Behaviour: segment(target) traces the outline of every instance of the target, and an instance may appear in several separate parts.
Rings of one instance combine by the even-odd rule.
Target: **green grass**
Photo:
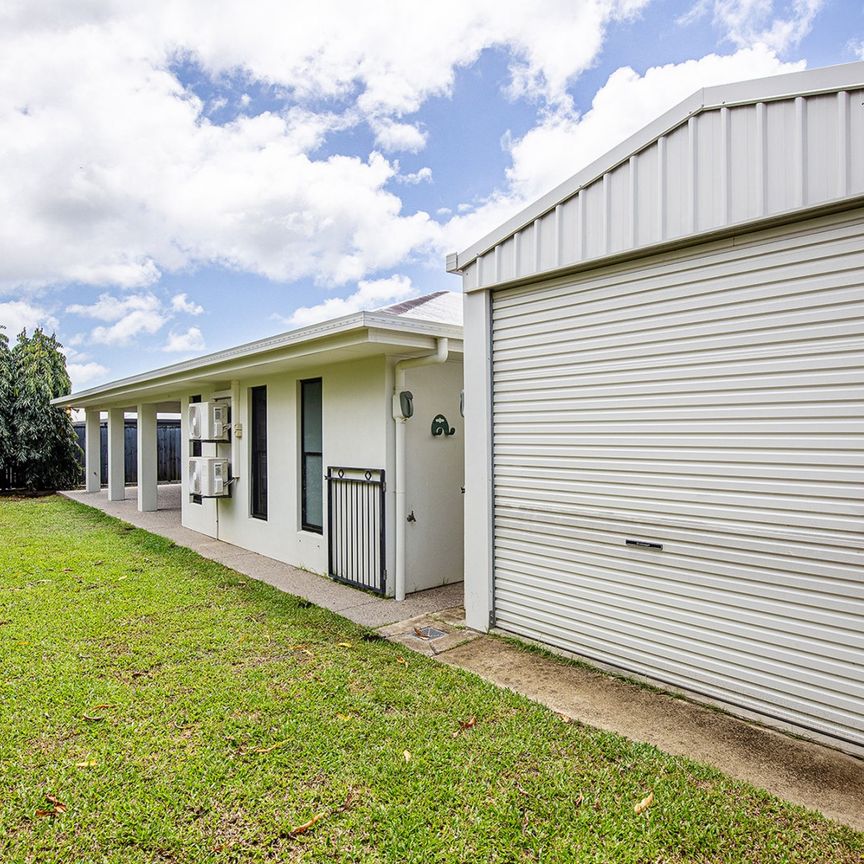
[[[709,768],[600,731],[561,721],[554,713],[465,673],[408,652],[333,615],[139,530],[60,498],[0,502],[0,861],[13,862],[248,862],[268,861],[403,862],[860,862],[863,836],[728,778]],[[652,789],[655,804],[641,817],[632,808]],[[47,794],[65,804],[65,813],[36,816],[53,807]],[[311,830],[295,836],[291,830],[320,815]]]

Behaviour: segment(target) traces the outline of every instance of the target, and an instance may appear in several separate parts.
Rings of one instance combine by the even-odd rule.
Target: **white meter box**
[[[208,441],[213,442],[228,441],[230,426],[230,405],[226,402],[211,402],[190,403],[188,416],[189,422],[189,439],[197,441]]]
[[[188,461],[188,486],[190,495],[198,495],[205,498],[212,497],[230,497],[230,465],[228,459],[215,457],[190,457]]]

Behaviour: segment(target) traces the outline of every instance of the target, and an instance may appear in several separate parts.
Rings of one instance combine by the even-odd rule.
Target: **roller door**
[[[591,276],[495,291],[492,302],[494,534],[494,616],[497,627],[795,726],[864,748],[864,546],[864,334],[864,212],[820,221],[818,227],[778,230],[671,257],[597,271]]]

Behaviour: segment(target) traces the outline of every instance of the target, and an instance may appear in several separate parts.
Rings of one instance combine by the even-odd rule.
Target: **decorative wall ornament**
[[[441,414],[437,414],[434,418],[431,425],[431,433],[433,437],[448,436],[455,435],[456,431],[452,426],[451,428],[445,416]]]

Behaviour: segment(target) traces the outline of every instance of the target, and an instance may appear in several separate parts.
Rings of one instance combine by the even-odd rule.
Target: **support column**
[[[108,501],[120,501],[125,500],[125,417],[123,408],[113,408],[108,410]]]
[[[139,511],[146,512],[157,510],[157,416],[156,406],[152,404],[138,404],[137,409],[137,506]]]
[[[101,488],[101,412],[95,408],[87,408],[85,412],[85,486],[86,492],[91,493],[99,492]]]

